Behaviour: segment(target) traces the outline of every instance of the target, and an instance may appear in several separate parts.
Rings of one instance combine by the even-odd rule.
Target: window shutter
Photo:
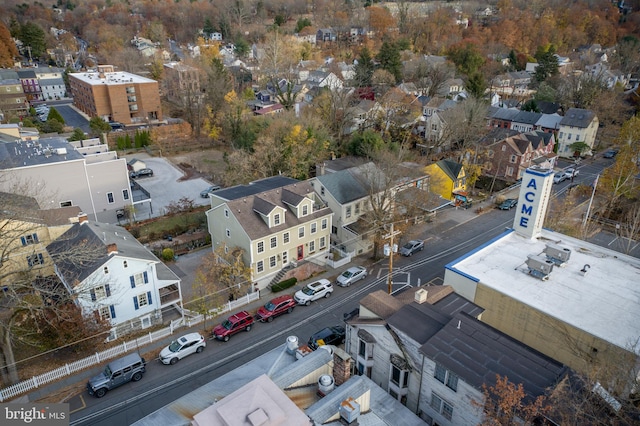
[[[111,296],[110,288],[109,284],[105,284],[105,292],[107,297]]]
[[[116,318],[115,310],[114,305],[110,305],[110,310],[111,316],[112,318]]]
[[[135,288],[135,279],[133,275],[131,276],[130,277],[131,288]]]
[[[32,235],[35,242],[37,243],[39,242],[38,237],[39,236],[35,233]]]
[[[136,296],[134,296],[133,299],[135,310],[138,310],[139,309],[138,300]]]
[[[95,292],[95,290],[91,289],[90,292],[91,300],[95,302],[97,300]]]
[[[149,282],[148,279],[148,275],[146,271],[144,273],[143,271],[144,281],[145,284]]]
[[[147,293],[149,306],[150,305],[152,304],[152,295],[150,291],[148,292]]]
[[[27,239],[23,236],[24,237],[20,237],[22,245],[25,246],[27,245],[26,240]]]

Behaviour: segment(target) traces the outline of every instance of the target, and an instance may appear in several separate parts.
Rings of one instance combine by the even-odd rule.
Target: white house
[[[593,111],[576,108],[570,108],[565,114],[559,124],[558,141],[558,148],[557,152],[559,156],[566,157],[571,157],[576,153],[569,147],[576,142],[583,142],[591,149],[593,148],[599,124],[599,120]]]
[[[69,292],[77,297],[77,302],[87,318],[95,316],[108,321],[112,327],[111,339],[134,329],[143,329],[181,316],[182,308],[181,279],[122,227],[114,225],[88,221],[86,215],[80,215],[79,222],[46,247],[54,263],[56,274]]]

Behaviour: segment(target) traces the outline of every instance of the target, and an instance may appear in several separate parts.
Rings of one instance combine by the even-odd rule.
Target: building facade
[[[188,102],[198,102],[198,96],[201,95],[199,75],[199,70],[193,67],[184,64],[180,62],[170,62],[164,64],[164,75],[163,84],[165,96],[171,101],[180,104],[185,104]]]
[[[593,111],[576,108],[570,108],[559,123],[558,138],[558,155],[564,157],[573,157],[577,152],[570,146],[575,143],[581,142],[587,145],[588,149],[592,149],[595,144],[596,136],[599,125],[599,120]],[[586,153],[582,151],[580,154]]]
[[[107,65],[98,66],[98,72],[69,73],[69,82],[75,106],[91,117],[100,117],[109,122],[119,122],[125,124],[163,121],[163,117],[160,100],[158,82],[150,79],[126,72],[114,72],[113,66]]]

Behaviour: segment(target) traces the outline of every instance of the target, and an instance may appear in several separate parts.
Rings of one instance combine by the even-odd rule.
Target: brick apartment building
[[[69,73],[69,82],[75,106],[91,117],[99,116],[106,120],[126,124],[161,121],[163,119],[160,100],[158,82],[154,80],[126,72],[115,72],[112,65],[100,65],[97,72]]]
[[[184,102],[191,102],[197,98],[196,96],[201,94],[199,76],[199,70],[193,67],[184,64],[179,62],[164,63],[164,77],[163,82],[164,93],[169,100],[181,104]]]

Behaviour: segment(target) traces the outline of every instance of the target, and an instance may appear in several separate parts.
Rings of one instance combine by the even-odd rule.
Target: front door
[[[286,251],[285,250],[282,254],[282,265],[285,266],[287,265],[288,261],[288,252]]]
[[[301,245],[297,247],[297,260],[302,260],[304,256],[304,254],[303,245]]]

